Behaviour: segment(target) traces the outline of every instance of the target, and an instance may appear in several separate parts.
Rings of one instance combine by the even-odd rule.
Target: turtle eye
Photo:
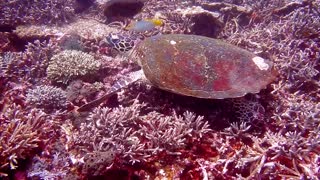
[[[107,42],[112,46],[113,46],[118,43],[119,43],[120,39],[121,38],[117,35],[110,33],[106,38]]]

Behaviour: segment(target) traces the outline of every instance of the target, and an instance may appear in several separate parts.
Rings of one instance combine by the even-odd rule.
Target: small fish
[[[124,29],[138,32],[142,32],[149,31],[156,27],[157,26],[161,26],[163,25],[163,21],[159,19],[145,19],[143,20],[132,22]]]

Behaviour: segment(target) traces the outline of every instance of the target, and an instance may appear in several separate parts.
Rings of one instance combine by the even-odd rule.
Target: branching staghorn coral
[[[52,0],[46,1],[48,0],[28,1],[16,1],[6,0],[0,4],[0,25],[6,25],[13,26],[21,24],[53,24],[65,22],[69,22],[74,16],[74,11],[73,2],[70,0],[65,1],[61,0]]]
[[[246,162],[250,162],[250,159],[254,166],[258,164],[255,171],[252,171],[250,177],[258,177],[260,173],[265,172],[265,174],[271,174],[275,177],[307,178],[313,179],[319,176],[313,160],[316,159],[320,147],[318,144],[316,145],[313,143],[319,141],[319,134],[315,135],[317,136],[312,135],[307,138],[305,138],[298,133],[286,133],[284,136],[279,133],[273,133],[267,132],[265,137],[261,139],[257,137],[253,138],[254,143],[252,148],[249,149],[249,154],[250,158],[242,158]],[[259,159],[257,155],[257,152],[262,152]],[[310,164],[309,169],[307,164]]]
[[[38,79],[46,76],[46,69],[48,65],[48,62],[53,53],[57,50],[57,46],[50,41],[49,42],[45,41],[41,42],[39,40],[35,40],[35,41],[26,45],[26,49],[22,52],[7,52],[3,54],[1,61],[2,67],[1,66],[2,72],[2,76],[7,79],[14,81],[21,81],[23,78],[33,83],[37,82]]]
[[[275,103],[276,108],[272,118],[275,122],[274,123],[278,126],[284,128],[281,130],[284,134],[288,131],[295,131],[304,133],[315,129],[319,126],[320,122],[320,107],[318,103],[320,99],[310,96],[308,97],[302,94],[298,93],[291,94],[285,93],[281,90],[275,95],[281,95],[284,99],[276,104]]]
[[[6,176],[9,169],[13,170],[19,167],[19,161],[33,156],[33,155],[37,149],[41,148],[40,146],[45,145],[50,138],[52,133],[53,133],[52,124],[53,119],[45,113],[37,109],[31,109],[29,112],[25,110],[20,106],[15,104],[5,106],[0,115],[0,176]]]
[[[46,76],[46,69],[48,65],[49,61],[53,54],[57,52],[58,50],[58,46],[53,42],[51,40],[47,41],[34,40],[32,43],[28,43],[24,52],[23,53],[23,61],[26,63],[30,64],[29,71],[27,75],[29,79],[35,81],[39,78],[42,78]]]
[[[121,107],[112,109],[107,107],[94,109],[89,115],[86,122],[82,123],[79,130],[75,129],[70,138],[69,147],[75,150],[76,154],[74,156],[79,157],[83,157],[90,152],[97,152],[104,153],[113,152],[118,155],[121,161],[131,162],[133,164],[147,162],[162,153],[169,155],[180,155],[178,149],[185,147],[185,146],[198,138],[202,138],[207,133],[211,131],[206,122],[202,121],[203,117],[197,117],[192,113],[186,112],[183,117],[177,115],[169,116],[165,116],[155,112],[151,112],[145,115],[141,115],[144,105],[136,101],[130,107]],[[106,162],[105,166],[109,166],[111,164]]]
[[[319,141],[319,128],[307,138],[304,137],[297,133],[287,133],[283,135],[269,131],[262,138],[251,135],[246,132],[249,127],[244,124],[238,125],[234,124],[231,128],[226,129],[226,133],[217,133],[212,141],[212,148],[217,149],[219,159],[210,159],[198,158],[194,161],[198,163],[196,170],[198,172],[200,168],[202,172],[202,177],[208,176],[209,177],[220,177],[226,179],[234,178],[241,179],[274,178],[288,178],[299,179],[303,178],[308,179],[315,179],[319,174],[319,167],[317,164],[319,160],[319,144],[315,143]],[[250,144],[246,143],[243,139],[239,141],[239,137],[245,137],[251,140]]]
[[[4,53],[1,59],[1,64],[2,76],[6,78],[20,77],[27,73],[25,71],[25,66],[24,62],[21,61],[22,57],[22,53],[21,53],[8,52]]]
[[[204,119],[192,113],[186,113],[180,117],[170,110],[181,114],[187,110],[195,111],[189,104],[194,100],[181,97],[175,101],[169,93],[165,97],[160,90],[150,90],[146,87],[131,87],[119,93],[115,103],[106,102],[88,114],[76,116],[73,125],[65,123],[61,126],[61,137],[66,136],[64,149],[51,151],[46,149],[45,153],[52,153],[44,158],[42,154],[38,156],[40,164],[46,164],[44,169],[35,165],[28,173],[28,178],[63,178],[77,167],[82,178],[103,174],[111,168],[134,174],[142,179],[156,176],[159,179],[171,179],[175,178],[186,179],[285,179],[315,179],[319,176],[319,136],[320,132],[319,79],[319,0],[289,1],[281,0],[277,1],[251,0],[236,1],[228,0],[222,3],[231,3],[227,7],[246,7],[253,10],[252,14],[241,15],[231,9],[225,9],[228,14],[221,11],[226,24],[218,37],[263,56],[272,59],[279,70],[279,80],[258,95],[260,101],[243,101],[234,104],[236,120],[231,123],[223,118],[227,127],[222,132],[209,130],[204,120],[210,119],[215,110],[203,113]],[[0,77],[3,98],[0,105],[15,102],[25,108],[27,89],[49,82],[32,80],[34,75],[43,81],[50,54],[42,56],[43,49],[48,44],[30,46],[33,55],[27,56],[26,51],[19,53],[5,52],[0,59],[4,68]],[[190,33],[190,21],[168,11],[176,9],[177,4],[184,1],[171,1],[167,4],[149,0],[143,13],[136,16],[135,19],[150,18],[159,10],[165,21],[165,27],[161,30],[167,32]],[[103,86],[91,92],[93,85],[88,82],[70,84],[69,90],[73,96],[78,96],[68,99],[74,103],[80,105],[94,99],[114,82],[117,73],[122,74],[129,69],[122,64],[121,68],[111,57],[109,61],[104,62],[109,69],[108,74],[103,81]],[[131,102],[139,94],[144,103]],[[89,38],[92,31],[84,27]],[[184,106],[179,105],[181,99],[188,104]],[[211,126],[216,130],[218,125],[212,122]],[[6,56],[11,54],[13,58],[6,61]],[[83,21],[83,27],[88,26],[88,21]],[[192,1],[200,5],[204,1]],[[263,131],[259,129],[252,131],[256,127],[261,127]],[[86,47],[94,47],[89,42]],[[11,168],[7,163],[4,169]],[[72,94],[74,89],[78,89],[76,93]],[[150,161],[151,167],[146,165]],[[80,122],[80,128],[76,125]]]

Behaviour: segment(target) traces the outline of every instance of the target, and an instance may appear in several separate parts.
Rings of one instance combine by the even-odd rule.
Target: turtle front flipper
[[[96,107],[106,100],[108,100],[109,97],[119,91],[120,89],[125,88],[137,81],[146,79],[142,70],[137,71],[129,73],[126,77],[125,77],[115,82],[114,84],[106,94],[99,98],[81,106],[78,110],[78,112],[82,112],[91,110],[92,108]]]

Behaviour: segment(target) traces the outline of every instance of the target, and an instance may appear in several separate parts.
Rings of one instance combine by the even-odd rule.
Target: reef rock
[[[206,10],[199,6],[193,6],[187,8],[181,9],[179,8],[174,11],[175,12],[182,15],[182,17],[185,17],[190,18],[192,24],[190,30],[196,34],[199,35],[204,35],[212,37],[216,37],[217,35],[221,30],[224,25],[223,21],[220,19],[221,15],[221,14],[217,12],[213,12]]]
[[[66,34],[76,34],[80,36],[81,38],[89,40],[99,40],[105,37],[105,35],[114,32],[118,31],[117,30],[95,20],[89,19],[80,19],[72,23],[61,26],[55,26],[39,25],[41,26],[33,25],[28,25],[18,26],[16,30],[14,31],[17,35],[19,38],[26,39],[37,38],[43,39],[49,37],[54,37],[58,38],[61,37]]]

